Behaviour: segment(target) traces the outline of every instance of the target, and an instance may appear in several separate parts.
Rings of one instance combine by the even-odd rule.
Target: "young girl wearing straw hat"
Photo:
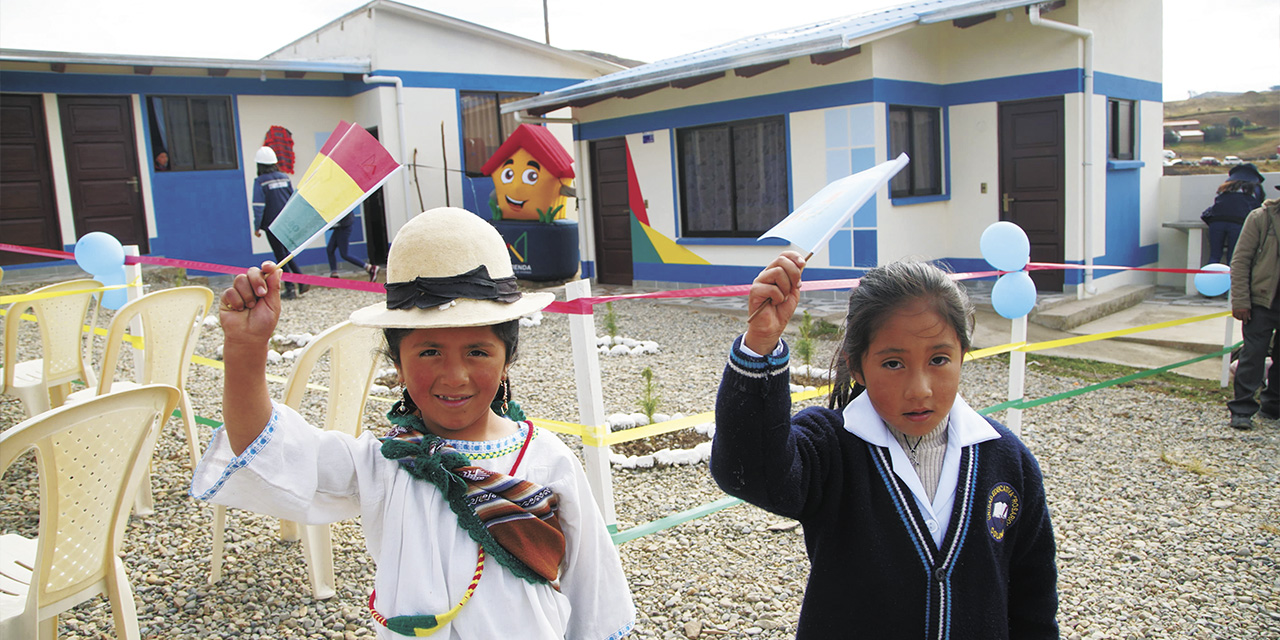
[[[576,457],[556,436],[504,416],[511,402],[508,370],[518,351],[518,318],[544,308],[554,299],[551,293],[520,294],[504,242],[493,227],[469,211],[440,207],[413,218],[397,233],[387,262],[387,300],[351,313],[352,323],[384,329],[389,355],[404,386],[404,398],[387,414],[393,429],[380,439],[367,432],[358,438],[312,427],[294,411],[270,400],[265,377],[268,344],[280,315],[280,278],[273,262],[238,276],[220,298],[225,341],[224,420],[193,477],[192,494],[202,499],[292,520],[319,524],[360,516],[368,549],[378,567],[369,604],[380,639],[440,632],[446,638],[622,638],[634,624],[634,606],[620,563]]]

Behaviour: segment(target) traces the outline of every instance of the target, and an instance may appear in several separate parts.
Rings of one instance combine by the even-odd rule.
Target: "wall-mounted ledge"
[[[1107,164],[1107,168],[1109,171],[1116,170],[1130,170],[1143,168],[1145,165],[1145,161],[1134,161],[1108,160]]]
[[[924,196],[891,198],[891,206],[903,206],[943,201],[950,200],[950,194],[940,194],[938,195]]]
[[[775,238],[756,239],[752,238],[713,238],[691,237],[677,238],[676,243],[680,245],[716,245],[739,246],[759,246],[763,245],[782,246],[786,246],[790,244],[787,240]]]

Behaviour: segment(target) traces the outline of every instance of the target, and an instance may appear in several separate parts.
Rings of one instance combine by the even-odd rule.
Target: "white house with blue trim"
[[[288,132],[293,142],[295,183],[339,120],[354,122],[374,132],[397,160],[408,165],[361,208],[351,246],[356,255],[382,262],[388,240],[410,217],[425,209],[450,204],[486,214],[492,180],[477,171],[516,124],[514,116],[500,114],[500,104],[535,96],[624,68],[615,64],[388,0],[373,0],[258,61],[85,54],[0,49],[0,110],[3,114],[4,165],[0,177],[0,242],[72,252],[76,239],[91,231],[106,231],[152,255],[231,265],[252,265],[272,256],[266,239],[253,236],[250,190],[257,171],[253,156],[273,126]],[[0,251],[0,264],[8,268],[51,266],[47,259]],[[298,256],[301,266],[326,264],[325,249],[316,246]],[[554,125],[556,135],[572,146],[570,126]],[[170,158],[165,171],[154,160],[161,150]]]
[[[872,266],[905,257],[945,260],[956,271],[986,270],[977,242],[984,228],[999,220],[1013,220],[1029,232],[1033,261],[1085,265],[1154,266],[1158,259],[1161,128],[1161,4],[1159,0],[931,0],[760,35],[592,79],[502,106],[505,113],[572,124],[579,157],[578,192],[582,226],[583,275],[610,282],[668,285],[747,283],[782,247],[755,238],[829,182],[907,152],[913,161],[811,260],[805,276],[815,279],[856,277]],[[1035,273],[1041,290],[1103,289],[1152,280],[1142,274],[1072,270]],[[572,118],[543,117],[569,106]]]

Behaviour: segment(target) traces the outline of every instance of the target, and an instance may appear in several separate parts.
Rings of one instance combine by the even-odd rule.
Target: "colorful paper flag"
[[[760,237],[784,239],[812,254],[822,247],[853,214],[872,197],[880,186],[888,183],[910,160],[904,152],[893,160],[882,163],[871,168],[830,183],[780,222]]]
[[[290,256],[282,264],[357,206],[401,167],[374,137],[358,125],[342,121],[326,141],[300,180],[298,188],[268,230],[290,250]]]

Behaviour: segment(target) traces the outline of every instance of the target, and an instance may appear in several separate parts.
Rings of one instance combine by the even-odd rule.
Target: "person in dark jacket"
[[[331,229],[331,234],[326,247],[326,251],[330,269],[330,278],[339,278],[337,267],[337,258],[339,253],[344,260],[363,269],[368,275],[369,281],[373,281],[376,277],[379,267],[355,258],[350,254],[349,243],[355,216],[354,212],[344,215]]]
[[[845,335],[835,359],[836,374],[827,408],[810,408],[790,416],[788,349],[780,337],[797,305],[804,259],[786,251],[757,276],[750,289],[747,308],[754,310],[745,334],[734,342],[718,395],[710,472],[723,490],[763,509],[802,522],[811,569],[797,628],[797,638],[1059,638],[1054,538],[1040,470],[1034,457],[1013,433],[970,408],[958,394],[961,362],[969,348],[973,308],[957,285],[936,267],[922,263],[894,263],[869,271],[851,293]]]
[[[1202,214],[1202,219],[1209,225],[1209,263],[1230,264],[1244,221],[1251,211],[1261,206],[1264,197],[1261,183],[1266,179],[1251,162],[1231,168],[1228,179],[1218,189],[1213,205]]]
[[[276,263],[283,261],[289,254],[287,247],[270,232],[269,227],[279,214],[295,191],[287,175],[277,170],[275,152],[269,147],[263,146],[255,154],[258,174],[253,186],[253,205],[255,224],[255,236],[260,237],[265,229]],[[285,288],[281,297],[285,299],[292,299],[306,291],[307,285],[299,283],[296,294],[293,282],[284,282]],[[291,260],[283,266],[284,271],[301,274],[299,267]]]

